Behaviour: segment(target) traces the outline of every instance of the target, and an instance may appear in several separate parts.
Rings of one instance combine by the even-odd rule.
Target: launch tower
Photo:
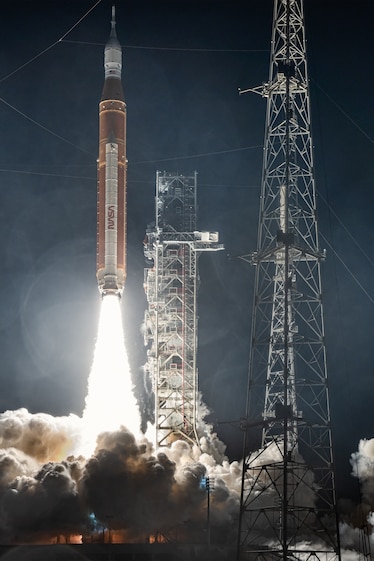
[[[145,344],[149,346],[147,368],[152,379],[155,401],[156,447],[170,445],[173,440],[182,439],[198,444],[198,376],[196,360],[197,354],[197,297],[199,277],[198,272],[198,256],[205,251],[216,251],[224,248],[218,242],[218,232],[197,232],[197,174],[190,176],[183,176],[176,173],[157,172],[155,209],[156,219],[155,224],[147,228],[144,251],[149,266],[145,269],[144,285],[148,303],[148,309],[145,314]]]
[[[242,423],[245,431],[245,447],[238,546],[238,558],[245,560],[340,559],[326,360],[320,265],[325,253],[319,247],[310,117],[309,92],[304,27],[303,0],[274,0],[274,9],[269,80],[261,86],[248,90],[259,94],[267,99],[263,169],[259,219],[257,252],[244,257],[256,266],[246,420]],[[248,436],[253,449],[260,448],[248,455]],[[256,431],[262,435],[259,442],[253,442]]]

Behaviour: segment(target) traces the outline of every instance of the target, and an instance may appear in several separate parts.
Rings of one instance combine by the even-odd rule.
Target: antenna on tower
[[[327,374],[320,265],[325,256],[319,245],[313,165],[308,78],[303,7],[303,0],[274,0],[274,5],[269,80],[261,86],[238,92],[254,91],[267,99],[267,105],[257,250],[247,259],[256,266],[247,398],[246,419],[244,423],[243,467],[238,542],[238,560],[299,560],[312,557],[316,561],[340,561],[340,548]],[[262,423],[253,423],[261,417]]]

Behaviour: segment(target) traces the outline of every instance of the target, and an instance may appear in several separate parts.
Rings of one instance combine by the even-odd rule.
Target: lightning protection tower
[[[333,560],[340,558],[326,361],[320,265],[325,256],[319,246],[314,179],[303,6],[303,0],[274,0],[269,82],[250,90],[267,98],[263,169],[259,219],[257,252],[245,257],[256,267],[247,410],[245,423],[245,447],[238,545],[238,558],[271,560],[310,559]],[[258,451],[248,454],[247,436],[252,435],[257,428],[261,436]]]
[[[149,266],[145,270],[144,285],[148,303],[148,309],[145,314],[144,339],[148,349],[148,358],[146,367],[152,380],[155,402],[156,447],[169,446],[175,439],[184,439],[199,446],[198,420],[197,322],[198,257],[202,252],[219,250],[224,248],[218,242],[218,232],[197,232],[197,172],[192,176],[183,176],[177,173],[156,172],[156,223],[147,228],[144,247],[145,256]]]

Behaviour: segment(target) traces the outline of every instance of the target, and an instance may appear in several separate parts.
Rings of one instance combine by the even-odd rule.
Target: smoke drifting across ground
[[[227,544],[235,544],[242,468],[237,462],[229,463],[222,453],[225,447],[206,425],[200,448],[191,446],[187,442],[177,441],[164,451],[155,453],[150,442],[143,438],[136,440],[133,434],[125,427],[98,435],[96,449],[88,459],[76,454],[84,424],[80,417],[54,417],[44,414],[31,415],[25,408],[15,411],[8,411],[0,415],[0,543],[50,543],[59,539],[78,543],[109,531],[119,540],[127,542],[145,541],[151,536],[165,536],[200,543],[206,538],[207,510],[207,491],[201,488],[201,478],[208,475],[214,480],[214,489],[210,495],[212,541],[219,542],[224,537]],[[341,526],[343,560],[356,559],[362,543],[361,522],[350,504],[349,512]],[[368,488],[365,516],[373,518],[372,497],[369,493],[374,481],[374,466],[373,441],[362,441],[354,462]]]
[[[4,543],[47,540],[60,535],[66,536],[80,534],[88,536],[99,529],[123,530],[129,541],[178,529],[191,531],[206,527],[206,491],[201,488],[201,478],[209,473],[214,479],[215,488],[211,498],[211,524],[216,528],[231,526],[234,532],[234,521],[238,512],[238,493],[236,489],[241,477],[238,464],[230,465],[224,461],[219,466],[209,453],[203,453],[178,440],[165,452],[153,453],[151,444],[147,440],[136,441],[134,435],[123,427],[116,431],[102,433],[98,436],[96,450],[89,459],[76,455],[65,455],[65,450],[74,450],[83,422],[78,417],[56,418],[46,415],[32,415],[23,409],[0,415],[0,531],[0,541]],[[204,436],[204,445],[213,448],[215,437]],[[44,444],[44,435],[48,444]]]
[[[150,539],[162,540],[164,536],[172,540],[202,543],[207,539],[207,491],[201,485],[203,477],[210,477],[212,484],[209,515],[212,543],[235,544],[237,536],[242,467],[238,462],[229,463],[225,455],[225,446],[204,419],[208,411],[200,400],[199,447],[178,440],[161,451],[154,450],[152,444],[140,431],[140,417],[133,390],[123,338],[118,299],[104,299],[92,370],[89,379],[85,410],[83,416],[54,417],[43,413],[31,414],[25,409],[0,413],[0,543],[51,543],[62,541],[78,543],[101,537],[107,541],[142,542]],[[371,523],[374,518],[374,440],[361,442],[358,452],[352,456],[353,473],[362,482],[365,501],[364,517]],[[342,545],[348,548],[342,553],[345,560],[357,558],[362,535],[362,518],[351,516],[354,510],[350,504],[341,527]],[[276,453],[270,447],[258,455],[258,462],[277,462]],[[314,501],[310,495],[312,482],[305,486],[305,501]],[[273,501],[274,497],[265,494],[264,501]]]
[[[54,417],[46,414],[31,414],[25,409],[4,412],[0,417],[0,543],[51,542],[59,537],[68,541],[90,540],[96,535],[117,532],[122,541],[145,541],[150,537],[179,533],[201,542],[207,530],[207,492],[201,485],[202,476],[214,477],[214,489],[210,497],[210,523],[213,532],[234,544],[239,504],[241,470],[237,463],[229,464],[224,455],[225,447],[201,418],[199,429],[201,437],[200,448],[177,440],[166,450],[154,451],[151,443],[140,432],[140,415],[133,391],[125,346],[118,298],[104,297],[93,364],[88,383],[88,391],[83,416]]]
[[[361,492],[361,503],[355,505],[350,501],[342,501],[340,507],[342,513],[341,536],[343,545],[352,548],[359,550],[363,540],[363,531],[368,539],[368,546],[374,547],[374,438],[368,440],[364,439],[360,440],[357,451],[351,455],[352,475],[358,480]]]

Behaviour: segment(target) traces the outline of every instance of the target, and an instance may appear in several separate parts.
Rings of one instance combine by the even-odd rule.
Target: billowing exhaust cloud
[[[39,543],[107,541],[128,542],[162,541],[166,535],[171,540],[195,543],[206,543],[209,535],[213,543],[234,546],[237,537],[242,468],[239,462],[229,462],[225,455],[225,446],[205,421],[208,411],[200,396],[198,405],[199,415],[198,426],[199,446],[179,440],[160,450],[154,450],[152,442],[141,433],[139,411],[134,395],[124,342],[118,298],[104,296],[96,348],[88,386],[86,407],[81,418],[77,416],[55,417],[43,413],[33,414],[23,409],[0,413],[0,543]],[[366,520],[374,518],[374,441],[361,441],[358,452],[352,456],[353,472],[362,482],[366,504]],[[350,517],[345,517],[341,530],[348,556],[355,549],[362,536],[359,524]],[[252,455],[251,467],[279,463],[278,447],[269,447]],[[311,473],[300,488],[299,504],[314,504],[314,481]],[[263,506],[275,499],[270,493],[262,493]],[[210,482],[209,502],[206,487],[203,483],[208,477]],[[263,540],[268,544],[265,529],[259,527]],[[245,477],[253,478],[250,468]]]
[[[351,455],[352,475],[358,478],[360,482],[362,494],[364,501],[374,509],[374,439],[368,440],[364,439],[359,442],[358,451]]]
[[[197,535],[197,542],[205,541],[207,533],[207,489],[202,486],[203,477],[209,476],[214,484],[209,500],[209,523],[219,536],[229,539],[235,534],[239,505],[240,467],[230,465],[224,456],[225,447],[204,421],[207,411],[200,398],[199,433],[201,437],[200,447],[179,441],[160,451],[153,450],[153,444],[140,432],[140,417],[125,349],[119,299],[112,295],[105,295],[103,299],[93,364],[88,381],[87,395],[82,418],[76,416],[56,417],[41,413],[32,415],[25,408],[0,414],[0,537],[1,543],[37,542],[48,543],[58,539],[77,543],[98,539],[123,541],[142,541],[175,531],[190,537]]]
[[[224,455],[225,446],[212,431],[210,426],[200,422],[201,438],[200,448],[178,440],[162,451],[154,451],[151,444],[145,437],[137,439],[125,426],[115,431],[105,431],[98,435],[94,453],[87,459],[78,454],[83,422],[78,416],[54,417],[44,414],[32,414],[24,409],[3,412],[0,416],[0,537],[1,543],[55,543],[61,541],[76,543],[95,541],[141,542],[166,536],[178,540],[204,543],[207,535],[207,492],[202,485],[202,479],[208,476],[212,482],[209,517],[212,542],[232,546],[236,540],[242,465],[237,462],[230,463]],[[345,561],[357,559],[363,540],[362,526],[366,523],[366,531],[370,531],[374,516],[374,440],[360,442],[359,449],[352,457],[353,474],[361,480],[365,503],[357,506],[351,504],[341,505],[343,516],[341,527],[342,556]],[[276,461],[276,454],[270,449],[259,455],[259,461]],[[311,485],[306,485],[305,501],[314,500],[310,495]]]
[[[15,411],[6,411],[0,415],[0,448],[7,449],[13,447],[18,449],[39,462],[54,461],[64,458],[75,450],[81,437],[81,419],[73,414],[66,417],[54,417],[45,413],[31,414],[25,409],[20,409]]]
[[[97,532],[107,530],[120,531],[124,541],[132,541],[173,531],[200,533],[206,531],[207,515],[207,491],[201,485],[202,478],[208,475],[215,481],[210,500],[210,521],[213,530],[229,539],[234,535],[239,503],[240,466],[224,460],[219,465],[210,452],[224,447],[214,435],[204,434],[203,443],[204,452],[181,441],[174,442],[166,451],[155,453],[147,439],[137,441],[132,433],[124,427],[116,431],[102,433],[98,436],[95,453],[88,459],[78,455],[68,455],[71,450],[79,446],[82,420],[73,416],[57,418],[42,414],[33,415],[24,409],[15,411],[8,411],[0,415],[0,430],[2,449],[0,453],[0,538],[3,543],[28,542],[49,542],[59,536],[64,536],[67,541],[75,541],[77,534],[87,541]],[[225,533],[219,532],[224,527]]]

